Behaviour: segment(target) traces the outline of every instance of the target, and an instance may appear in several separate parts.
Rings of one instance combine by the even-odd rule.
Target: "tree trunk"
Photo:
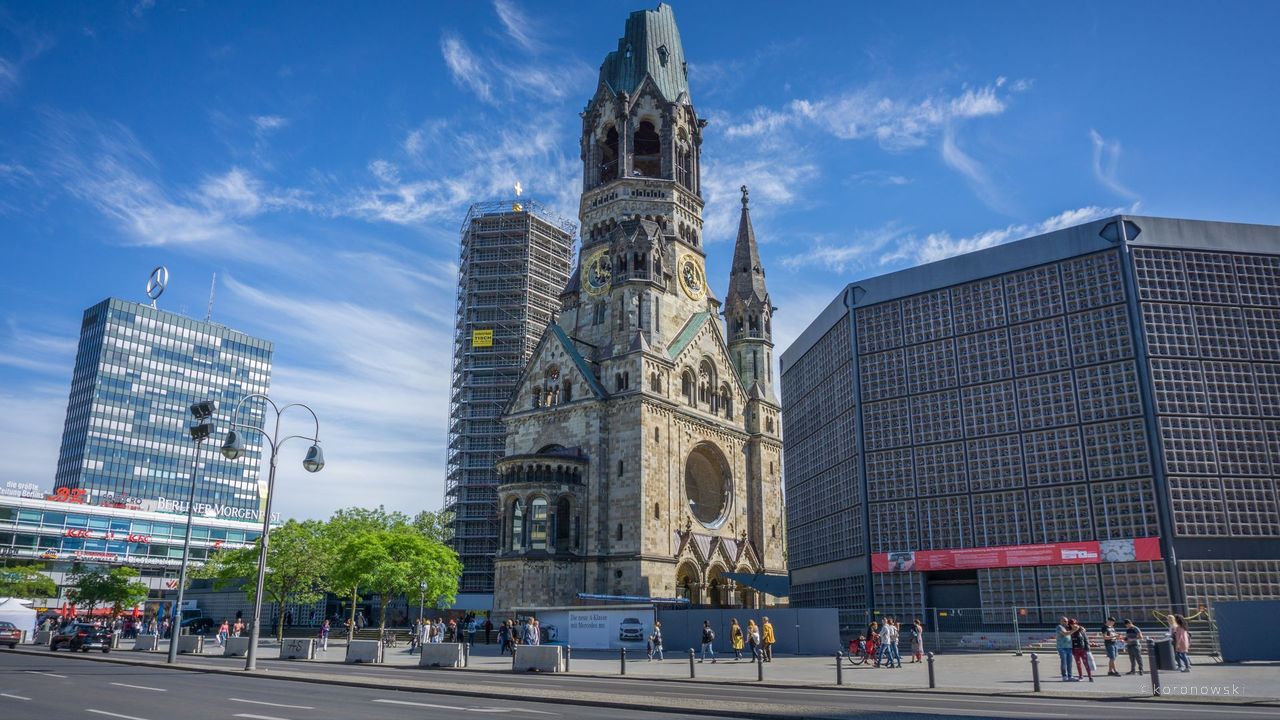
[[[282,644],[283,643],[284,625],[284,601],[282,600],[277,603],[277,614],[276,618],[277,632],[277,641]]]
[[[387,610],[386,595],[382,594],[379,594],[380,600],[380,634],[385,632],[386,624],[386,612]]]
[[[350,623],[348,629],[347,636],[348,644],[353,640],[355,629],[356,607],[358,596],[358,586],[353,587],[351,598]]]

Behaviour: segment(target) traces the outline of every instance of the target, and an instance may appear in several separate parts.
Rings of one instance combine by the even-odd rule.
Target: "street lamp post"
[[[189,428],[190,435],[196,444],[196,452],[193,461],[186,517],[186,526],[175,611],[176,617],[170,635],[167,662],[173,665],[176,661],[178,642],[182,625],[182,609],[189,558],[195,490],[202,443],[213,433],[212,417],[215,407],[214,403],[207,401],[201,401],[190,406],[190,412],[197,422]]]
[[[313,410],[305,404],[293,403],[280,407],[265,394],[258,393],[245,396],[237,405],[232,415],[231,428],[221,448],[222,455],[229,459],[237,459],[244,454],[244,444],[236,432],[237,428],[258,432],[269,443],[271,450],[270,455],[266,502],[263,511],[263,523],[256,583],[255,605],[245,669],[250,672],[256,669],[256,656],[260,633],[262,602],[264,588],[272,503],[274,496],[274,482],[277,465],[277,455],[279,447],[290,439],[298,438],[308,440],[312,443],[303,461],[304,470],[313,473],[318,472],[325,466],[323,453],[319,445],[319,426],[318,419]],[[261,399],[271,407],[275,415],[275,422],[272,435],[268,436],[264,428],[239,422],[239,412],[244,403],[251,399]],[[314,436],[293,435],[280,439],[279,435],[281,414],[294,407],[303,408],[312,416],[315,426]]]
[[[423,580],[420,584],[420,600],[418,620],[421,621],[424,613],[425,595],[427,588],[427,583]]]

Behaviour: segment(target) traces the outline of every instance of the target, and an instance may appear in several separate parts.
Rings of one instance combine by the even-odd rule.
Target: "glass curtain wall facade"
[[[112,297],[92,307],[84,313],[55,483],[55,492],[71,499],[99,504],[110,497],[126,507],[147,507],[176,500],[185,506],[196,448],[188,433],[190,405],[203,399],[216,402],[215,433],[205,444],[197,477],[196,502],[212,506],[221,518],[258,519],[265,490],[258,487],[261,442],[254,433],[245,435],[246,457],[235,461],[223,459],[216,449],[237,403],[248,394],[268,392],[273,343],[215,324]],[[261,404],[250,402],[242,411],[241,421],[261,423]]]
[[[874,611],[910,617],[934,607],[980,607],[986,621],[1008,620],[1012,608],[1030,608],[1044,622],[1087,608],[1110,608],[1113,612],[1241,598],[1280,598],[1280,487],[1280,228],[1142,218],[1114,218],[852,284],[781,358],[792,603],[801,606],[838,606],[850,625]],[[1036,562],[962,551],[1015,546],[1054,553],[1054,561]],[[946,569],[923,569],[932,560]]]

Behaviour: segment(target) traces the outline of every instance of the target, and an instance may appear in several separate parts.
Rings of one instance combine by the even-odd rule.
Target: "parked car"
[[[56,651],[60,646],[64,646],[70,650],[86,652],[93,648],[101,649],[103,653],[109,653],[112,645],[113,633],[109,627],[97,627],[88,623],[73,623],[53,633],[50,642],[50,651]]]
[[[619,639],[622,641],[642,641],[644,638],[644,624],[637,618],[625,618],[620,624]]]
[[[211,635],[215,633],[218,626],[212,618],[204,617],[185,618],[182,622],[182,626],[184,634],[201,635]]]
[[[12,623],[5,621],[0,621],[0,645],[7,644],[10,649],[14,649],[21,640],[21,631]]]

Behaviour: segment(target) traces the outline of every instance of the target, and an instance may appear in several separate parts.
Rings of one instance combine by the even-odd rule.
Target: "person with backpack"
[[[1175,658],[1176,667],[1179,672],[1190,672],[1190,667],[1188,656],[1190,636],[1185,617],[1175,613],[1172,617],[1171,633]]]
[[[708,620],[704,620],[704,624],[701,633],[701,657],[698,662],[703,663],[707,656],[710,655],[712,664],[716,664],[716,659],[713,645],[715,638],[715,634]]]
[[[1132,675],[1136,672],[1139,676],[1143,676],[1143,662],[1141,652],[1141,642],[1144,638],[1141,631],[1131,619],[1124,619],[1125,631],[1125,647],[1130,663],[1130,670],[1125,674]]]
[[[911,645],[912,658],[911,662],[916,663],[923,662],[924,649],[923,644],[923,640],[924,628],[921,619],[916,618],[906,631],[907,637],[910,641]]]

